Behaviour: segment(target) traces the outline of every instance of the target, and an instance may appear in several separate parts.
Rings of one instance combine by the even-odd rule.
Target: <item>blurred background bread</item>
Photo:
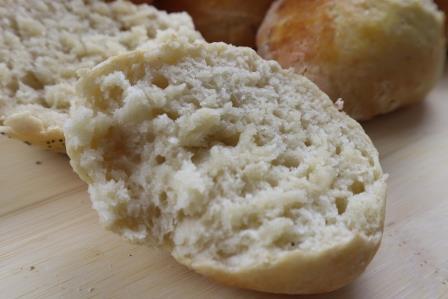
[[[135,4],[152,4],[153,0],[131,0],[131,2],[133,2]]]
[[[255,44],[255,36],[258,28],[262,20],[272,1],[273,0],[247,0],[243,1],[233,0],[197,0],[193,1],[189,0],[160,0],[154,1],[154,5],[160,9],[166,10],[170,12],[185,11],[189,13],[192,17],[196,27],[202,34],[206,40],[210,42],[221,41],[240,46],[248,46],[253,47]]]
[[[445,55],[444,24],[443,15],[431,0],[318,0],[314,1],[300,0],[278,0],[271,6],[258,32],[257,43],[259,54],[265,58],[278,60],[283,67],[292,67],[312,80],[335,101],[339,98],[344,99],[344,110],[353,117],[359,120],[365,120],[373,117],[422,100],[441,75]]]
[[[448,22],[446,18],[446,17],[448,14],[448,0],[435,0],[435,1],[438,6],[445,14],[445,36],[448,37]]]

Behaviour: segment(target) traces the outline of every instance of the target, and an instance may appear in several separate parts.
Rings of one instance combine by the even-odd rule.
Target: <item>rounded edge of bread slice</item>
[[[362,273],[376,252],[381,240],[384,219],[386,178],[381,169],[377,151],[358,123],[337,109],[328,97],[309,80],[288,70],[283,70],[276,62],[263,60],[253,50],[223,44],[189,40],[172,32],[164,32],[147,48],[111,58],[84,75],[78,86],[83,100],[71,109],[71,117],[64,127],[71,166],[88,185],[92,202],[104,226],[134,242],[157,244],[167,249],[177,261],[202,274],[225,284],[271,293],[306,294],[328,292],[346,285]]]
[[[0,27],[2,31],[0,38],[0,102],[0,133],[44,149],[65,153],[65,144],[63,132],[63,125],[68,116],[68,111],[71,104],[77,97],[75,90],[76,82],[79,78],[78,72],[92,67],[111,56],[133,50],[155,37],[157,31],[166,29],[191,30],[191,34],[197,34],[197,38],[201,38],[199,33],[195,33],[191,18],[185,13],[169,14],[146,4],[136,5],[128,1],[119,0],[107,3],[102,1],[79,0],[69,1],[46,1],[5,0],[0,8]]]

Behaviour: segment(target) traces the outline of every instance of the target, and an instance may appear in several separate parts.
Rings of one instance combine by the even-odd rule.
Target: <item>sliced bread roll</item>
[[[65,152],[63,124],[68,117],[68,111],[72,102],[76,100],[75,84],[79,77],[77,72],[83,68],[91,68],[108,57],[133,50],[155,37],[157,30],[173,29],[195,31],[191,18],[186,14],[167,14],[147,5],[138,6],[126,1],[115,1],[107,3],[102,1],[84,0],[57,1],[47,0],[32,1],[22,0],[2,0],[0,10],[0,131],[25,142],[58,152]]]
[[[160,245],[168,249],[176,260],[202,274],[229,285],[269,292],[297,294],[327,292],[341,287],[353,280],[364,270],[379,246],[383,229],[386,184],[376,150],[358,123],[336,109],[331,100],[306,78],[281,68],[278,63],[261,59],[253,50],[219,43],[191,42],[167,31],[151,47],[114,57],[97,66],[82,78],[79,85],[82,101],[71,110],[71,117],[65,127],[68,154],[73,168],[88,185],[92,202],[105,226],[132,241]]]

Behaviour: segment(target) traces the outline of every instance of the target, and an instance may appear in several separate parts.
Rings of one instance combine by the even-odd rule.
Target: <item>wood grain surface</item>
[[[221,298],[296,298],[292,296],[271,295],[225,287],[200,276],[173,261],[169,255],[157,249],[129,244],[119,237],[101,228],[95,213],[91,208],[85,186],[71,170],[66,156],[42,151],[0,135],[0,298]],[[380,250],[365,273],[349,286],[333,293],[311,298],[448,298],[448,77],[446,73],[437,87],[423,103],[371,121],[363,125],[380,151],[383,168],[389,173],[387,214],[384,237]]]

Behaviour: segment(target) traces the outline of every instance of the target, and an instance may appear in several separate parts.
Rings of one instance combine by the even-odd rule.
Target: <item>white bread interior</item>
[[[144,50],[138,50],[108,59],[83,76],[78,87],[83,99],[71,110],[71,117],[65,127],[68,154],[73,168],[88,185],[92,202],[105,226],[132,241],[160,245],[168,249],[176,260],[200,273],[231,285],[268,292],[298,294],[327,292],[342,287],[358,276],[366,267],[380,244],[384,218],[386,178],[382,171],[376,150],[359,124],[336,108],[329,98],[307,79],[281,67],[276,62],[263,60],[252,49],[192,40],[167,31]]]

